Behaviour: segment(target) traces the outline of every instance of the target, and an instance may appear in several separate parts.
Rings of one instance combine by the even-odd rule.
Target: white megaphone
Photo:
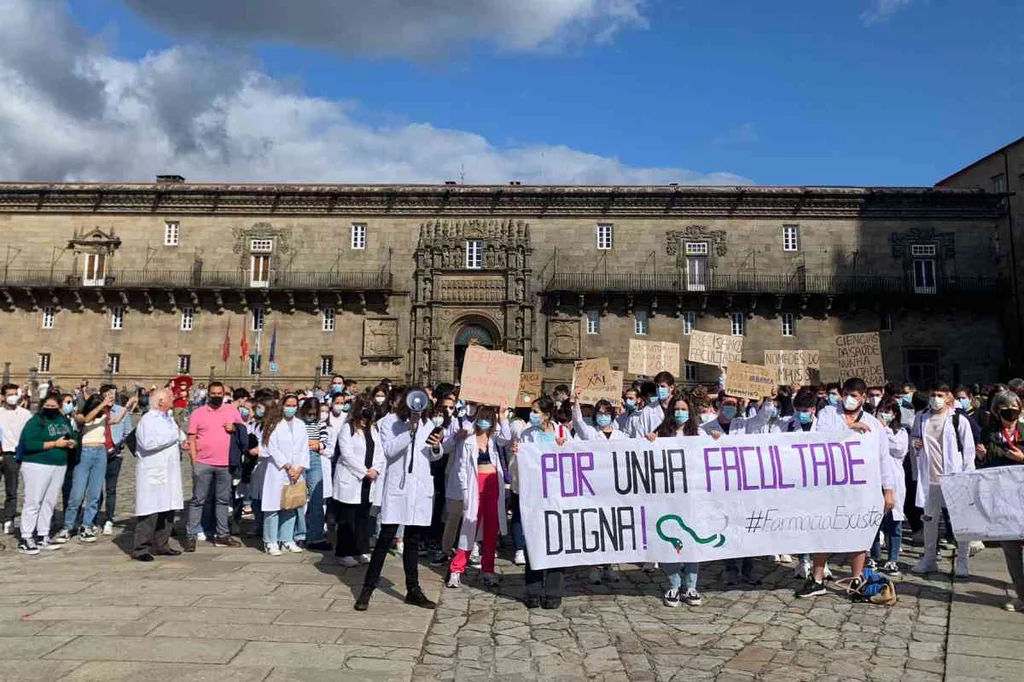
[[[415,445],[416,431],[420,422],[422,413],[430,406],[430,400],[426,392],[421,389],[412,389],[406,395],[405,402],[407,407],[410,411],[410,429],[412,433],[412,441]],[[408,472],[412,474],[415,457],[414,452],[414,448],[410,448]]]

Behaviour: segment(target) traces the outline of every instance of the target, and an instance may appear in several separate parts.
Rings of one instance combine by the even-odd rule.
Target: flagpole
[[[256,379],[257,377],[257,384],[261,384],[262,366],[261,337],[263,329],[265,325],[265,311],[260,324],[257,329],[256,348],[256,355],[259,362],[257,366]]]

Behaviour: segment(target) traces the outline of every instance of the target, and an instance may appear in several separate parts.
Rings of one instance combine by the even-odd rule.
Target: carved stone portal
[[[667,231],[666,236],[666,254],[672,256],[676,256],[678,267],[685,268],[686,251],[685,242],[704,242],[708,244],[708,257],[724,257],[727,251],[725,230],[712,230],[702,225],[690,225],[681,230]]]
[[[548,343],[547,356],[551,358],[566,359],[576,359],[581,357],[580,347],[581,343],[581,325],[579,319],[548,319]]]
[[[363,359],[372,359],[389,360],[399,357],[398,346],[398,322],[397,318],[364,319]]]

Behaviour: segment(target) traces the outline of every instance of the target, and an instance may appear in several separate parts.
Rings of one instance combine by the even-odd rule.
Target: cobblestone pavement
[[[755,574],[763,577],[763,585],[737,588],[724,585],[719,564],[704,567],[699,581],[706,603],[696,608],[661,606],[665,577],[624,566],[619,583],[609,587],[587,585],[585,571],[569,572],[568,595],[560,610],[527,612],[518,600],[522,589],[522,570],[502,561],[503,585],[493,593],[481,589],[473,571],[461,590],[442,590],[440,575],[424,566],[420,572],[427,594],[442,596],[436,613],[404,606],[400,560],[389,558],[382,587],[364,615],[351,609],[364,569],[345,569],[325,563],[318,553],[269,558],[254,546],[224,550],[202,545],[197,553],[142,564],[127,558],[131,535],[127,518],[119,518],[116,534],[89,546],[73,541],[59,551],[32,557],[18,556],[8,535],[8,549],[0,553],[0,681],[67,680],[230,681],[407,680],[582,680],[802,680],[953,681],[1024,679],[1024,616],[999,610],[1007,597],[1005,570],[999,550],[988,549],[972,561],[972,580],[955,584],[940,574],[928,580],[906,577],[899,585],[900,602],[893,608],[855,605],[835,594],[811,600],[794,600],[792,569],[760,561]],[[128,458],[121,479],[121,509],[132,509],[132,463]],[[904,560],[917,559],[912,547]],[[950,569],[947,552],[941,566]]]

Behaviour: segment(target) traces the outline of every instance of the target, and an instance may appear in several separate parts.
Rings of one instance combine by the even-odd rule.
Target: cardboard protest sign
[[[764,366],[777,369],[777,383],[781,385],[790,385],[797,383],[804,385],[814,385],[820,383],[820,352],[816,350],[766,350],[764,354]]]
[[[742,353],[743,337],[717,334],[693,330],[690,335],[690,341],[688,358],[689,362],[716,366],[722,368],[731,363],[742,362]]]
[[[516,405],[520,382],[520,376],[523,360],[522,356],[508,354],[498,351],[490,351],[478,345],[470,345],[467,349],[462,370],[460,396],[462,400],[472,401],[485,405]]]
[[[517,402],[516,404],[520,406],[530,406],[532,402],[542,395],[543,377],[543,372],[521,372],[520,379]]]
[[[652,376],[662,371],[667,371],[678,376],[680,369],[680,352],[678,344],[669,342],[659,342],[630,339],[628,369],[630,373],[647,376]]]
[[[1024,539],[1024,507],[1019,503],[1024,497],[1024,466],[1000,466],[940,476],[944,502],[948,508],[956,540],[961,541],[985,540],[990,541],[1019,541]]]
[[[564,445],[521,443],[518,463],[520,506],[531,567],[539,569],[571,566],[653,562],[701,562],[786,552],[836,554],[861,551],[872,542],[884,513],[880,475],[878,434],[849,431],[800,433],[736,435],[720,441],[706,435],[659,439],[653,443],[643,440],[614,440],[568,441]]]
[[[863,333],[842,335],[836,337],[835,342],[837,349],[840,381],[855,377],[862,379],[870,387],[883,386],[886,382],[880,344],[880,336],[878,332]]]
[[[574,395],[579,390],[579,403],[594,405],[601,400],[606,400],[617,406],[621,398],[623,378],[623,372],[611,370],[607,357],[590,360],[575,362],[572,391]]]
[[[725,390],[727,395],[754,400],[759,400],[766,396],[770,396],[777,383],[776,371],[772,368],[744,363],[729,363],[726,370]]]

